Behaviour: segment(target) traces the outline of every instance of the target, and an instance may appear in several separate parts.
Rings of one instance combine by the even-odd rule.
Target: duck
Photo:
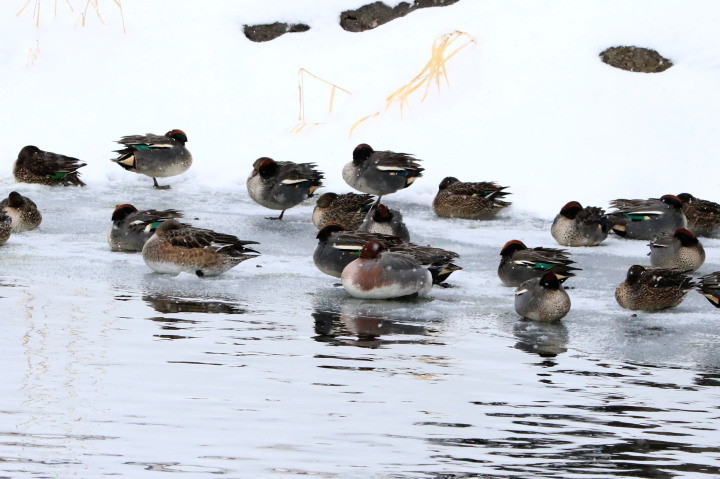
[[[346,230],[350,231],[358,229],[362,223],[368,211],[375,200],[373,196],[368,194],[361,194],[351,193],[339,194],[332,192],[326,192],[319,196],[312,214],[312,221],[319,231],[325,224],[334,223],[341,225]]]
[[[503,191],[509,187],[499,185],[494,182],[462,182],[454,177],[446,177],[440,182],[438,191],[432,202],[432,208],[437,217],[480,220],[493,218],[497,213],[511,205],[511,202],[501,199],[512,193]]]
[[[571,201],[564,205],[553,221],[551,228],[551,235],[560,245],[574,247],[596,246],[606,239],[609,232],[607,217],[604,210],[598,207],[583,207],[578,201]]]
[[[115,152],[120,154],[113,161],[126,170],[152,177],[153,185],[156,189],[170,189],[169,185],[160,186],[156,178],[176,176],[184,173],[191,167],[193,159],[191,154],[185,145],[188,141],[187,135],[181,130],[173,129],[162,135],[149,133],[145,135],[131,135],[122,137],[117,143],[121,144],[125,147]]]
[[[175,209],[159,210],[152,209],[144,210],[139,210],[131,204],[121,204],[116,206],[111,216],[112,226],[108,232],[107,239],[112,251],[137,252],[141,251],[146,241],[152,236],[154,232],[147,229],[148,225],[172,219],[182,218],[183,213]]]
[[[529,279],[541,277],[547,272],[553,272],[561,283],[570,277],[574,276],[578,268],[571,266],[576,263],[569,259],[569,251],[562,249],[539,247],[530,249],[522,242],[518,240],[512,240],[505,243],[500,253],[501,259],[498,269],[498,276],[504,285],[516,287]]]
[[[267,157],[261,157],[254,162],[252,171],[246,182],[249,195],[253,201],[267,208],[275,210],[281,210],[279,217],[272,217],[267,219],[281,220],[286,209],[290,208],[313,196],[316,189],[322,186],[323,173],[317,170],[315,163],[296,163],[289,161],[276,161]]]
[[[378,241],[372,241],[362,246],[359,257],[348,264],[342,271],[341,279],[344,289],[353,297],[365,299],[388,299],[411,296],[425,296],[431,290],[433,283],[430,271],[413,258],[405,254],[397,253],[386,250],[382,243]]]
[[[8,197],[0,201],[0,210],[4,210],[5,214],[11,218],[11,229],[13,233],[28,231],[38,228],[42,221],[42,215],[38,209],[36,204],[29,198],[22,195],[15,191],[11,191]]]
[[[703,247],[694,233],[686,228],[679,228],[671,235],[665,234],[659,235],[656,239],[649,243],[650,251],[648,254],[650,257],[650,265],[654,268],[665,268],[676,269],[688,272],[696,271],[705,262],[705,252]]]
[[[13,166],[13,174],[17,182],[25,183],[40,184],[52,186],[85,186],[84,182],[80,180],[80,173],[76,171],[87,164],[75,158],[42,150],[35,146],[29,145],[21,149]]]
[[[373,233],[379,233],[396,236],[400,237],[406,243],[410,241],[410,235],[407,227],[403,220],[402,214],[397,210],[388,208],[384,203],[372,206],[372,214],[367,214],[362,223],[357,229],[360,231],[365,231]]]
[[[674,307],[681,303],[687,294],[695,285],[690,276],[679,270],[663,268],[646,268],[640,265],[632,265],[628,270],[626,278],[616,289],[615,298],[619,305],[625,309],[651,311]]]
[[[522,283],[515,292],[514,306],[517,313],[521,316],[528,319],[551,322],[560,320],[567,315],[572,305],[568,294],[562,287],[558,278],[553,272],[547,272],[540,277],[532,278]]]
[[[143,247],[142,252],[143,259],[149,268],[158,273],[177,274],[184,272],[202,277],[219,275],[248,259],[256,257],[260,254],[246,245],[259,243],[252,241],[243,241],[232,235],[215,232],[211,230],[192,227],[182,224],[174,219],[169,219],[156,226],[155,223],[148,225],[147,230],[154,230],[154,234],[147,241]]]
[[[608,213],[608,218],[612,225],[612,229],[618,236],[629,239],[651,240],[659,234],[667,233],[671,234],[678,228],[687,228],[687,220],[683,212],[682,202],[677,196],[668,194],[660,197],[645,200],[639,199],[630,200],[626,199],[611,200],[610,205],[617,210]]]
[[[720,237],[720,204],[707,200],[700,199],[695,197],[689,193],[681,193],[677,195],[682,203],[682,208],[687,220],[687,228],[699,236],[716,238]]]
[[[720,272],[714,272],[700,277],[696,286],[697,291],[705,297],[712,304],[717,308],[720,308]]]
[[[457,253],[439,248],[420,246],[410,243],[404,243],[400,237],[376,233],[353,231],[345,231],[340,225],[331,223],[323,227],[317,234],[318,243],[313,255],[314,264],[321,272],[334,277],[340,277],[343,270],[349,263],[358,257],[364,245],[373,241],[381,243],[384,249],[393,252],[405,254],[414,258],[430,271],[434,284],[443,284],[452,273],[463,268],[454,263],[455,259],[459,257]]]
[[[0,209],[0,246],[5,244],[8,240],[11,235],[12,231],[12,219]]]
[[[380,203],[382,196],[393,193],[410,186],[421,176],[424,169],[418,164],[420,160],[409,154],[390,151],[375,151],[370,145],[363,143],[356,146],[353,152],[353,160],[343,166],[342,175],[344,181],[353,188],[361,192],[378,196],[376,204]]]

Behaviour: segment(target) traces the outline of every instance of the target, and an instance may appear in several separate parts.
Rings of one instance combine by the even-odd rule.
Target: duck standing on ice
[[[153,134],[124,136],[117,143],[124,144],[124,148],[114,151],[120,155],[112,160],[125,169],[137,173],[152,177],[155,189],[169,189],[170,185],[160,186],[156,178],[175,176],[186,172],[192,164],[192,156],[185,146],[188,140],[187,136],[182,130],[174,129],[161,136]]]
[[[290,208],[313,196],[316,189],[322,186],[323,173],[317,170],[315,163],[296,163],[289,161],[276,161],[267,157],[263,157],[256,160],[253,164],[253,169],[246,183],[249,196],[257,203],[267,208],[275,210],[281,210],[280,217],[269,217],[268,219],[281,220],[286,209]]]
[[[367,144],[360,144],[353,150],[353,160],[345,165],[342,172],[343,178],[348,185],[361,192],[379,196],[375,204],[379,204],[383,195],[387,195],[408,187],[418,178],[422,176],[423,168],[418,165],[419,160],[408,154],[389,151],[376,151]]]

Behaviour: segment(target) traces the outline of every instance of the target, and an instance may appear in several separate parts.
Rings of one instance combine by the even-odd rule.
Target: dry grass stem
[[[34,48],[30,48],[28,53],[28,57],[27,66],[33,66],[35,63],[40,53],[39,41],[37,39],[36,41],[36,45]]]
[[[301,67],[298,71],[299,112],[298,117],[298,123],[290,129],[291,132],[297,134],[307,127],[312,127],[320,125],[320,122],[309,122],[306,120],[305,109],[305,86],[304,88],[305,75],[308,75],[312,78],[326,85],[330,88],[329,113],[332,113],[336,94],[338,90],[344,93],[351,95],[351,92],[335,84],[321,78]]]
[[[88,12],[92,8],[100,22],[105,23],[100,13],[100,6],[101,0],[86,0],[85,6],[79,18],[79,23],[85,27]],[[22,14],[32,2],[33,6],[33,13],[32,15],[36,28],[40,27],[41,12],[43,3],[42,0],[27,0],[21,8],[16,14],[17,17]],[[126,33],[123,8],[120,0],[111,0],[119,10],[120,14],[123,33]],[[71,13],[76,12],[69,0],[64,0]],[[54,13],[57,17],[58,9],[58,0],[54,0]]]
[[[409,97],[418,91],[424,89],[420,102],[424,101],[428,96],[433,84],[440,91],[441,78],[450,88],[446,65],[449,60],[467,46],[476,43],[475,39],[467,33],[459,31],[442,35],[435,40],[432,47],[430,59],[420,72],[407,83],[396,90],[386,98],[384,112],[396,104],[399,105],[401,117],[405,107],[409,107]],[[350,136],[357,126],[369,119],[378,116],[382,112],[378,112],[363,117],[352,125],[350,131]],[[465,42],[458,45],[454,43],[459,39],[465,39]]]

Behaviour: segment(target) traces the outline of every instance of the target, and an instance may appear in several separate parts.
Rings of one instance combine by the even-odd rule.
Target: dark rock
[[[650,73],[661,72],[673,66],[672,61],[662,56],[655,50],[645,48],[630,46],[620,46],[608,48],[600,54],[602,61],[614,67],[629,71]]]
[[[286,33],[309,31],[310,27],[304,24],[291,24],[276,22],[271,24],[255,25],[244,25],[243,32],[248,39],[255,42],[264,42],[272,40]]]
[[[365,5],[355,10],[350,10],[342,12],[340,16],[340,26],[347,31],[354,32],[361,32],[375,28],[392,20],[402,17],[415,10],[421,8],[452,5],[460,0],[414,0],[411,4],[407,2],[402,2],[395,7],[391,7],[379,1]]]

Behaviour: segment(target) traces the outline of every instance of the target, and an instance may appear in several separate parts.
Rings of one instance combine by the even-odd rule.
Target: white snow
[[[424,160],[425,176],[396,197],[428,204],[441,179],[450,174],[466,181],[494,180],[510,187],[515,210],[549,218],[569,199],[602,207],[616,197],[648,197],[688,190],[699,197],[715,199],[720,98],[717,94],[720,8],[713,2],[638,1],[630,8],[620,1],[535,1],[462,1],[450,7],[423,9],[363,34],[344,32],[337,23],[340,11],[362,5],[363,1],[220,0],[207,4],[177,0],[123,3],[125,34],[116,4],[101,1],[102,24],[90,9],[84,27],[78,25],[78,10],[70,12],[64,2],[43,2],[39,28],[35,26],[31,6],[17,17],[18,3],[6,1],[0,8],[0,26],[9,40],[1,45],[2,77],[0,152],[8,165],[25,143],[81,158],[90,164],[83,171],[91,186],[106,183],[146,183],[145,178],[131,176],[108,160],[121,135],[184,129],[196,162],[189,173],[173,181],[186,188],[241,189],[254,159],[264,155],[280,160],[315,161],[326,174],[327,191],[349,191],[339,173],[357,143],[366,142],[376,148],[410,152]],[[442,82],[421,104],[416,93],[402,113],[395,106],[349,131],[360,118],[384,109],[384,98],[414,77],[429,59],[434,39],[459,29],[476,40],[447,62],[448,86]],[[661,75],[625,72],[598,61],[602,49],[623,44],[655,48],[676,64]],[[273,21],[304,22],[312,28],[307,32],[287,34],[269,43],[250,43],[242,33],[242,25]],[[302,68],[353,93],[336,92],[333,113],[329,114],[330,87],[306,75],[305,119],[323,124],[290,134],[298,119],[298,70]],[[39,46],[39,55],[29,66],[28,51]]]

